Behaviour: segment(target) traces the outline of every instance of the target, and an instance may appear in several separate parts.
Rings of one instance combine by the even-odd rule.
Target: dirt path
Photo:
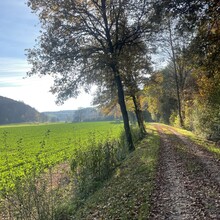
[[[168,219],[182,220],[187,219],[213,219],[217,220],[220,219],[220,165],[219,161],[215,160],[212,155],[193,143],[185,137],[174,130],[165,126],[159,125],[155,125],[161,137],[161,146],[159,164],[157,175],[157,183],[152,198],[152,207],[150,217],[150,219],[155,219],[159,220]]]

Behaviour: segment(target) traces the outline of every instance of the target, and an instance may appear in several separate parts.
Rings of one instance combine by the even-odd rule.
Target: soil
[[[173,129],[162,125],[155,125],[160,135],[161,141],[159,164],[156,177],[156,185],[153,193],[151,197],[151,210],[149,219],[155,219],[159,220],[168,219],[182,220],[187,219],[187,220],[194,219],[213,219],[217,220],[220,219],[220,162],[210,153],[184,136],[180,134]]]

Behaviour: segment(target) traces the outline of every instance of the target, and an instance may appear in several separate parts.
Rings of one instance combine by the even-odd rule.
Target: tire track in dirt
[[[188,151],[192,152],[200,161],[200,162],[204,164],[204,166],[209,174],[210,174],[210,177],[216,181],[216,183],[220,185],[220,165],[219,160],[215,159],[211,153],[204,150],[196,144],[184,136],[173,129],[171,128],[168,129],[177,136],[185,145]]]
[[[219,183],[220,175],[220,164],[218,160],[214,158],[213,154],[204,149],[200,146],[188,139],[188,138],[177,132],[173,128],[168,128],[175,135],[172,137],[173,141],[180,142],[184,148],[183,149],[185,150],[183,159],[187,168],[188,165],[195,167],[189,173],[189,177],[191,181],[192,196],[194,197],[196,203],[204,210],[205,214],[204,219],[216,219],[214,220],[220,219],[220,181]]]
[[[163,130],[167,130],[167,127],[160,125],[155,125],[161,137],[161,146],[159,163],[156,181],[156,186],[152,198],[152,202],[151,213],[149,219],[156,219],[160,220],[165,219],[173,219],[177,220],[192,219],[220,219],[220,193],[218,184],[210,178],[211,174],[207,175],[208,171],[203,169],[204,165],[197,157],[194,151],[191,150],[192,143],[190,143],[183,135],[182,140],[177,133],[169,134],[165,134]]]
[[[187,184],[188,180],[187,176],[183,169],[181,159],[177,156],[173,145],[169,138],[164,134],[163,130],[160,126],[156,126],[161,138],[161,146],[159,166],[157,177],[157,182],[155,192],[152,197],[153,201],[152,200],[153,205],[150,217],[149,219],[177,219],[175,220],[182,219],[180,220],[189,219],[196,219],[195,211],[193,209],[193,202],[189,194],[185,185]],[[202,212],[202,210],[199,211]]]

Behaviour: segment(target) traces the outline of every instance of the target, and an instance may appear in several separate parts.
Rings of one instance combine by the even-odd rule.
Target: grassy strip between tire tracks
[[[157,132],[152,125],[147,125],[148,133],[148,137],[138,143],[134,152],[130,154],[126,160],[117,168],[112,178],[104,183],[103,187],[90,196],[79,209],[75,210],[73,203],[66,204],[60,209],[62,218],[66,217],[66,219],[146,219],[149,214],[150,202],[150,196],[154,186],[154,182],[157,164],[160,140]],[[67,217],[71,214],[70,218]],[[65,214],[65,212],[70,212]]]

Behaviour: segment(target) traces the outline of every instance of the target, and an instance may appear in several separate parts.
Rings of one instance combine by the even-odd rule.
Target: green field
[[[116,124],[112,122],[85,122],[81,123],[68,123],[46,124],[35,124],[0,126],[0,189],[13,187],[12,179],[19,178],[23,176],[35,167],[36,170],[41,170],[48,167],[63,161],[70,159],[74,148],[85,147],[91,146],[91,143],[100,142],[104,141],[108,139],[119,138],[122,130],[122,124]]]

